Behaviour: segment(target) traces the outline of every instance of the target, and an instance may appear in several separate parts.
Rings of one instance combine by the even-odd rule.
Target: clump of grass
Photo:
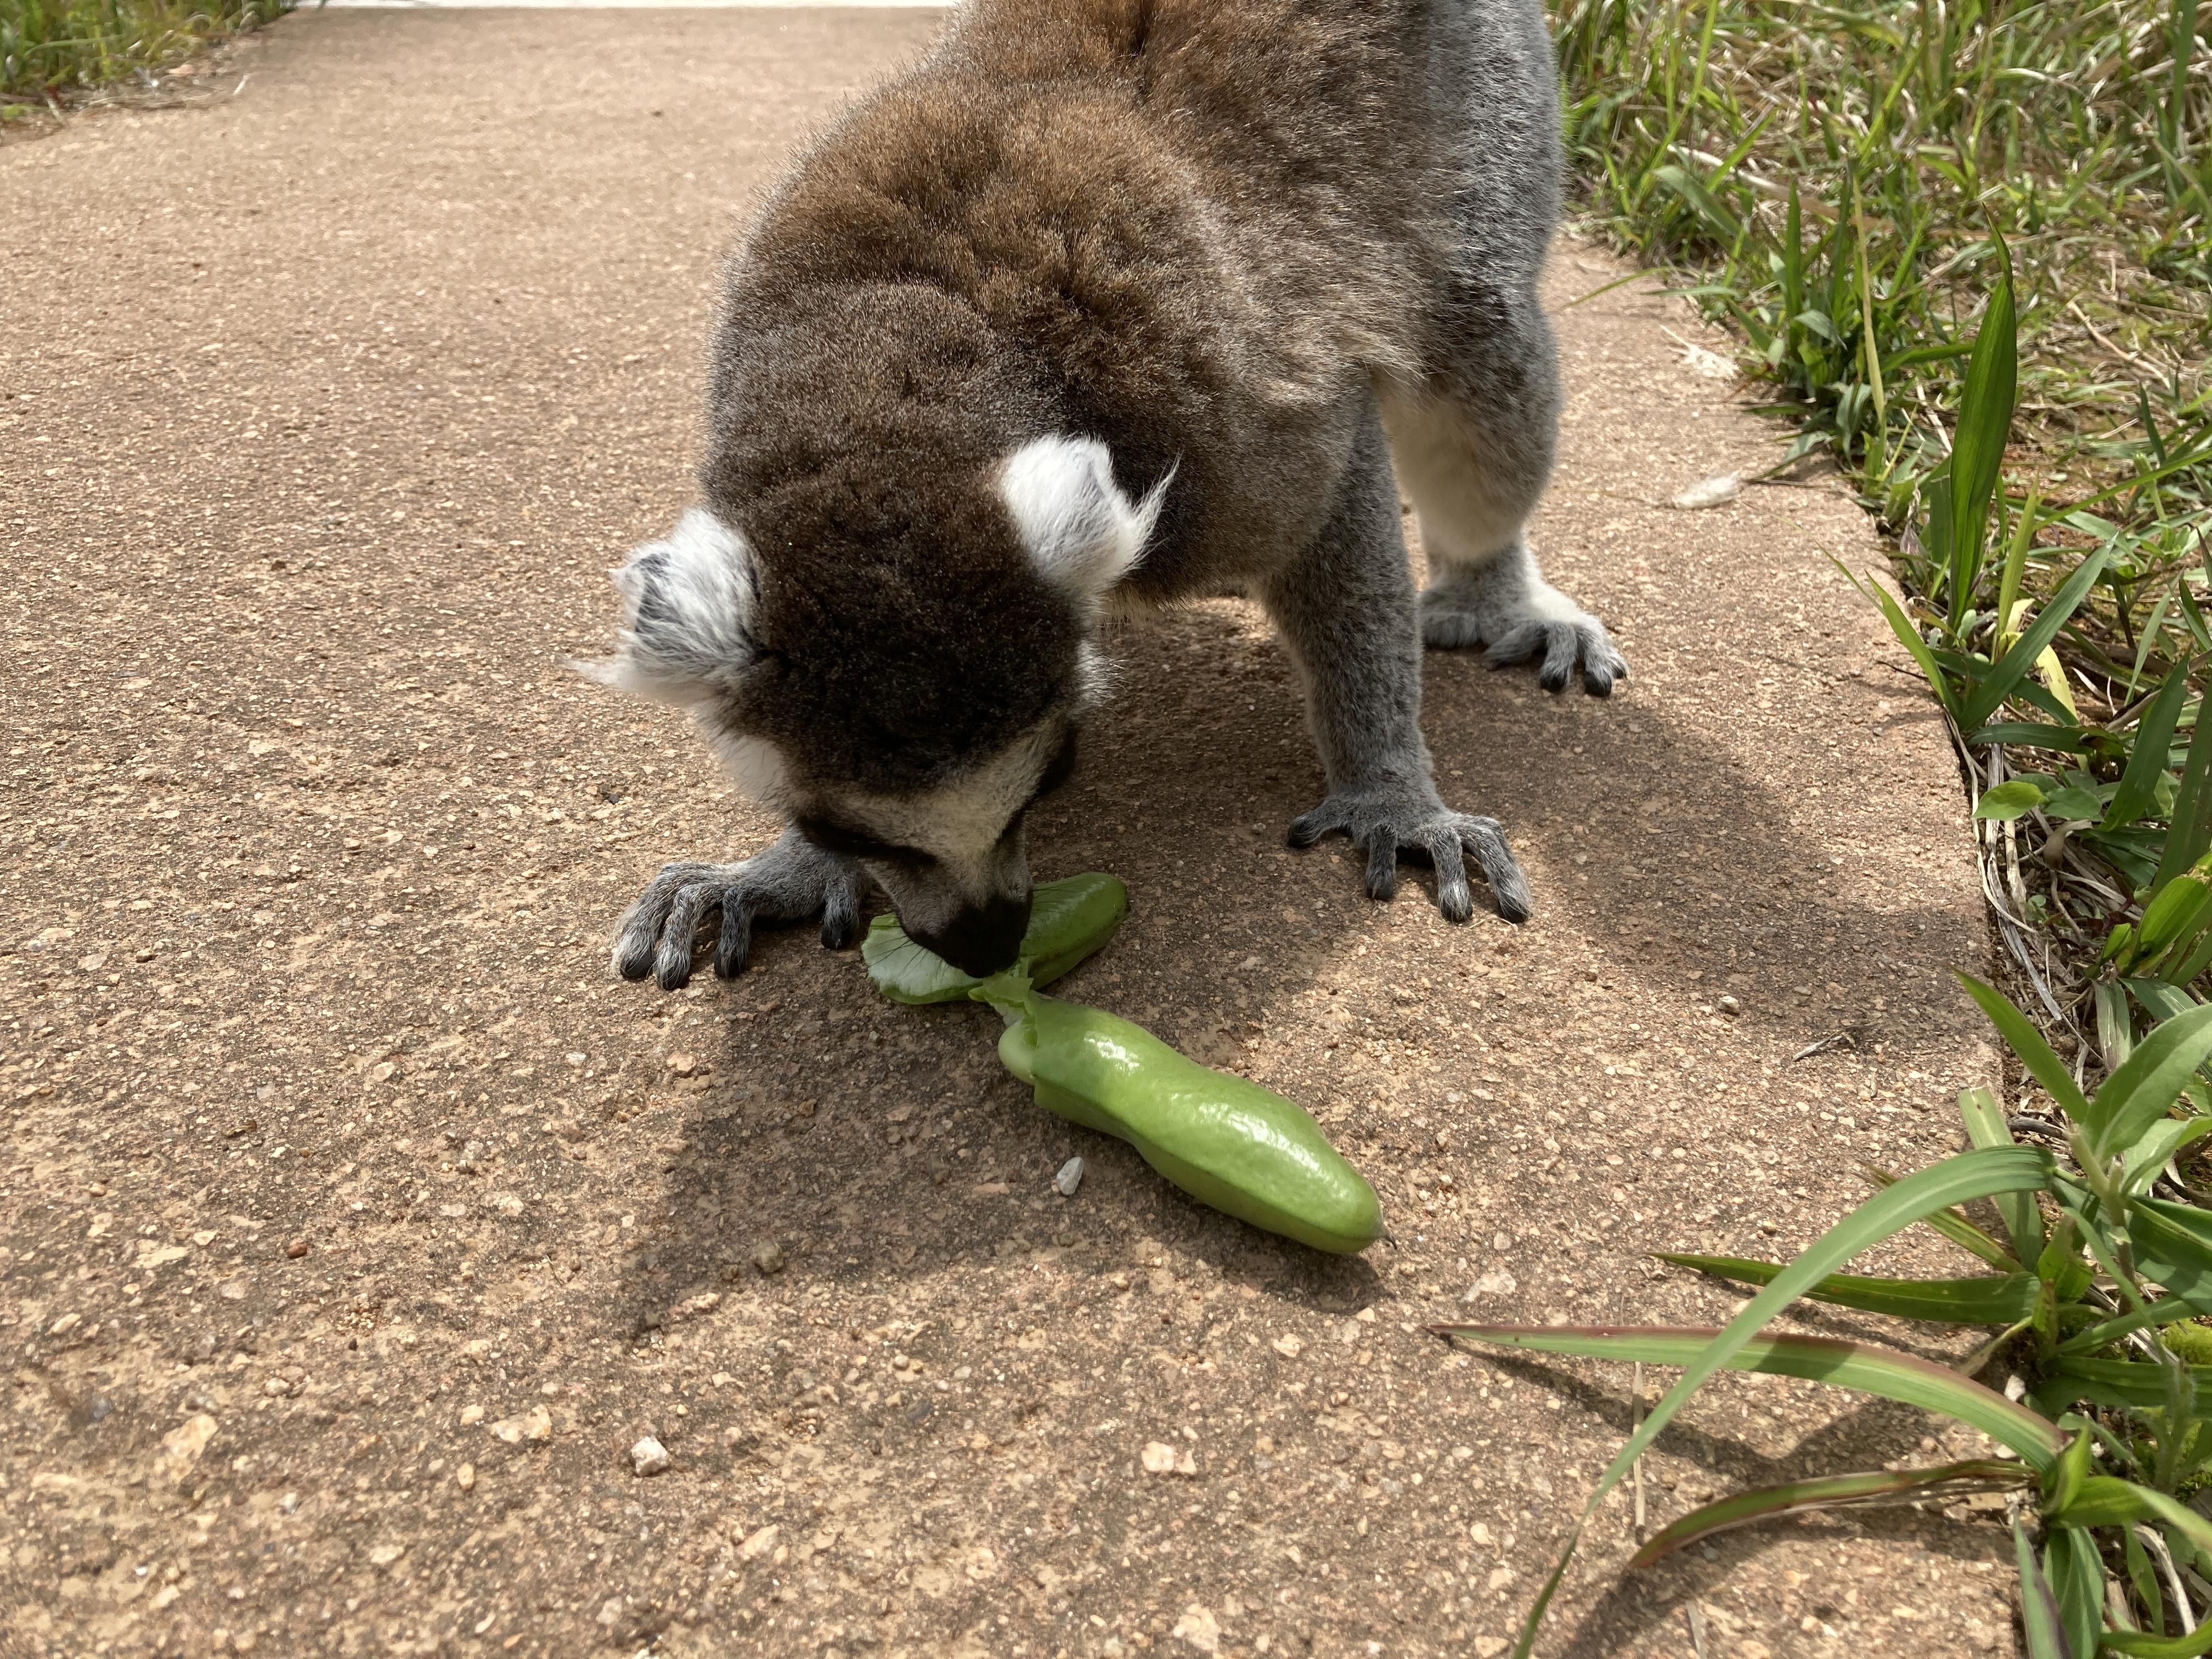
[[[216,40],[259,27],[290,10],[296,0],[0,0],[0,97],[27,97],[49,105],[58,94],[91,89],[166,65]]]
[[[1971,1150],[1904,1178],[1869,1169],[1878,1193],[1789,1263],[1668,1252],[1662,1259],[1759,1290],[1725,1328],[1439,1326],[1440,1335],[1513,1349],[1683,1367],[1684,1374],[1607,1468],[1526,1620],[1513,1659],[1527,1659],[1568,1564],[1601,1501],[1702,1384],[1723,1368],[1811,1379],[1946,1415],[1995,1442],[1992,1457],[1814,1477],[1734,1495],[1680,1516],[1640,1544],[1632,1570],[1725,1529],[1827,1508],[1996,1495],[2011,1510],[2028,1659],[2087,1659],[2102,1653],[2181,1659],[2212,1650],[2212,1522],[2199,1504],[2212,1481],[2212,1339],[2200,1321],[2212,1311],[2212,1218],[2179,1168],[2180,1155],[2212,1133],[2201,1067],[2212,1059],[2212,1006],[2197,1006],[2161,1025],[2092,1093],[2087,1092],[2017,1007],[1988,985],[1965,983],[2047,1100],[2047,1111],[2008,1117],[1988,1090],[1967,1090],[1959,1103]],[[1800,1298],[1992,1334],[1955,1368],[1880,1343],[1766,1328]],[[1987,1271],[1936,1279],[1870,1278],[1837,1272],[1856,1255],[1919,1222],[1978,1259]],[[1990,1231],[1960,1207],[1968,1200],[1990,1200],[1997,1225]],[[2003,1393],[1977,1379],[1997,1369],[2008,1374]]]
[[[1556,0],[1569,143],[1586,184],[1589,216],[1626,249],[1682,271],[1686,291],[1742,331],[1747,369],[1773,386],[1796,431],[1784,461],[1824,451],[1894,532],[1905,606],[1891,615],[1949,714],[1982,819],[1991,905],[2042,1013],[2078,1041],[2093,1022],[2110,1064],[2132,1035],[2112,981],[2132,968],[2131,946],[2106,947],[2197,854],[2198,787],[2212,744],[2191,745],[2212,647],[2212,61],[2196,0]],[[2165,963],[2196,990],[2204,963]]]
[[[2212,71],[2195,1],[1936,0],[1556,0],[1570,132],[1595,220],[1627,249],[1686,272],[1686,290],[1742,331],[1747,369],[1773,385],[1797,428],[1786,459],[1828,453],[1894,531],[1904,603],[1868,588],[1942,707],[1973,805],[1990,907],[2055,1046],[2003,995],[1968,981],[2013,1053],[2019,1103],[1972,1090],[1960,1102],[1972,1151],[1903,1181],[1874,1171],[1884,1190],[1790,1265],[1698,1255],[1666,1258],[1764,1289],[1724,1331],[1459,1328],[1454,1334],[1520,1348],[1684,1365],[1686,1373],[1604,1474],[1590,1511],[1693,1390],[1722,1366],[1816,1378],[1948,1413],[2001,1442],[2011,1457],[1816,1478],[1709,1504],[1646,1541],[1632,1565],[1725,1527],[1829,1504],[1917,1500],[1978,1488],[2009,1497],[2030,1659],[2083,1659],[2105,1651],[2170,1659],[2212,1652],[2212,1200],[2199,1145],[2212,1136],[2212,732],[2204,692],[2212,652]],[[1872,1345],[1762,1330],[1800,1295],[1901,1317],[1991,1327],[1996,1334],[1954,1370]],[[1834,1270],[1916,1218],[1982,1258],[1994,1273],[1917,1282],[1856,1278]],[[1528,1615],[1515,1658],[1528,1655],[1567,1563],[1563,1557]],[[1994,1200],[2002,1237],[1954,1207],[1968,1194]],[[2020,1386],[2001,1395],[1972,1379],[2002,1364]]]
[[[2197,0],[2038,0],[2007,6],[1980,0],[1556,0],[1570,148],[1586,181],[1590,216],[1628,250],[1694,272],[1698,295],[1745,328],[1762,369],[1792,400],[1808,447],[1826,447],[1899,518],[1915,473],[1948,453],[1948,403],[1958,389],[1959,336],[1998,277],[1997,235],[2008,241],[2021,326],[2023,428],[2053,489],[2124,468],[2135,447],[2204,421],[2212,331],[2212,52],[2201,37]]]

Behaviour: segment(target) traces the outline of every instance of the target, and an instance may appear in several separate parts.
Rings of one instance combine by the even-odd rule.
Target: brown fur
[[[717,341],[706,502],[747,536],[761,564],[756,630],[766,655],[747,682],[739,720],[825,772],[876,787],[920,787],[1033,722],[1066,693],[1080,631],[1074,609],[1036,578],[991,489],[992,469],[1021,442],[1054,431],[1104,439],[1123,488],[1135,493],[1180,469],[1134,591],[1156,603],[1243,581],[1310,538],[1327,509],[1371,371],[1417,368],[1416,331],[1444,233],[1412,204],[1442,200],[1417,6],[1312,0],[981,0],[923,64],[852,112],[802,161],[759,216],[732,266]],[[1377,189],[1376,157],[1389,158],[1395,189]]]

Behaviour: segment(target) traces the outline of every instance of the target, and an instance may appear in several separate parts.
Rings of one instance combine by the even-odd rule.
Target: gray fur
[[[1412,589],[1388,448],[1371,409],[1364,421],[1330,519],[1307,550],[1259,589],[1302,674],[1310,726],[1323,764],[1328,795],[1320,806],[1292,823],[1290,844],[1304,848],[1331,833],[1344,832],[1367,854],[1366,890],[1380,900],[1395,895],[1398,855],[1404,850],[1433,866],[1437,903],[1448,920],[1464,922],[1473,912],[1462,854],[1475,856],[1504,919],[1519,922],[1529,913],[1528,887],[1494,819],[1453,812],[1435,788],[1430,755],[1419,726],[1421,672]]]
[[[628,576],[629,633],[602,678],[688,704],[732,769],[842,863],[804,861],[787,832],[769,890],[750,866],[671,866],[626,921],[620,965],[679,977],[709,915],[779,921],[877,881],[910,923],[978,971],[1001,963],[1028,894],[1022,816],[1054,754],[1097,696],[1097,618],[1238,587],[1262,596],[1302,669],[1329,793],[1291,832],[1298,845],[1341,830],[1369,852],[1368,890],[1389,897],[1401,854],[1436,866],[1437,903],[1455,921],[1472,913],[1463,858],[1474,854],[1505,916],[1525,916],[1528,889],[1496,823],[1442,803],[1419,730],[1420,646],[1486,645],[1494,663],[1541,654],[1541,683],[1604,693],[1626,669],[1601,625],[1540,579],[1524,530],[1552,470],[1560,400],[1555,350],[1535,290],[1559,205],[1560,155],[1553,62],[1539,0],[970,0],[929,58],[858,107],[796,164],[732,261],[716,335],[702,500],[713,527],[641,552]],[[1434,581],[1415,601],[1395,512],[1391,463],[1419,512]]]

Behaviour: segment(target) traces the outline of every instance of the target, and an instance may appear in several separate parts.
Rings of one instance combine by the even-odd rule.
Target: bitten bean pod
[[[1259,1227],[1334,1253],[1358,1252],[1382,1231],[1379,1202],[1370,1185],[1332,1148],[1314,1120],[1293,1102],[1254,1083],[1198,1065],[1137,1025],[1099,1011],[1037,994],[1036,988],[1069,970],[1109,940],[1128,908],[1127,890],[1111,875],[1093,872],[1039,886],[1016,968],[979,981],[908,939],[891,915],[875,918],[863,945],[863,956],[877,988],[903,1004],[939,1003],[969,998],[991,1003],[1009,1023],[1000,1042],[1000,1059],[1046,1108],[1079,1125],[1122,1139],[1167,1179],[1204,1203]]]
[[[1087,872],[1035,888],[1030,921],[1020,949],[1018,970],[1026,970],[1030,985],[1041,987],[1062,975],[1108,942],[1129,909],[1127,886],[1109,873]],[[905,934],[893,915],[876,916],[862,942],[862,956],[876,988],[892,1000],[911,1006],[965,1000],[984,982],[958,969]]]
[[[1256,1226],[1334,1253],[1354,1253],[1371,1243],[1382,1231],[1379,1201],[1370,1185],[1330,1146],[1316,1121],[1292,1101],[1248,1080],[1199,1066],[1140,1027],[1109,1013],[1031,994],[1020,1004],[1000,1004],[1012,1020],[999,1042],[1001,1061],[1031,1087],[1038,1103],[1073,1122],[1127,1140],[1164,1176],[1204,1203]]]

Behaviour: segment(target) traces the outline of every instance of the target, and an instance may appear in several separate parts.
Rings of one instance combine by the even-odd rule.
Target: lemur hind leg
[[[714,928],[714,970],[719,977],[732,978],[745,966],[754,925],[795,925],[821,915],[823,945],[836,951],[848,947],[858,935],[860,908],[872,884],[855,860],[817,848],[789,828],[776,842],[751,860],[728,864],[681,860],[663,866],[620,923],[612,956],[615,968],[626,979],[639,980],[652,973],[664,990],[680,989],[690,978],[695,948],[709,924]]]
[[[1526,525],[1552,472],[1560,400],[1555,343],[1533,291],[1515,289],[1455,304],[1441,361],[1420,380],[1394,380],[1377,386],[1401,487],[1416,507],[1431,583],[1420,598],[1422,636],[1429,647],[1461,649],[1486,644],[1489,662],[1502,667],[1540,654],[1540,683],[1549,691],[1563,690],[1579,664],[1585,690],[1603,697],[1629,670],[1601,622],[1544,580],[1527,542]]]
[[[1421,656],[1416,609],[1386,441],[1372,405],[1369,406],[1328,522],[1309,548],[1265,581],[1259,592],[1287,644],[1304,681],[1310,726],[1322,760],[1328,794],[1320,806],[1291,824],[1289,842],[1302,848],[1340,830],[1366,853],[1366,890],[1378,900],[1395,895],[1400,855],[1433,866],[1437,907],[1453,922],[1469,920],[1473,908],[1464,859],[1472,854],[1490,885],[1501,916],[1518,923],[1528,915],[1528,886],[1494,819],[1454,811],[1439,799],[1420,726]]]

